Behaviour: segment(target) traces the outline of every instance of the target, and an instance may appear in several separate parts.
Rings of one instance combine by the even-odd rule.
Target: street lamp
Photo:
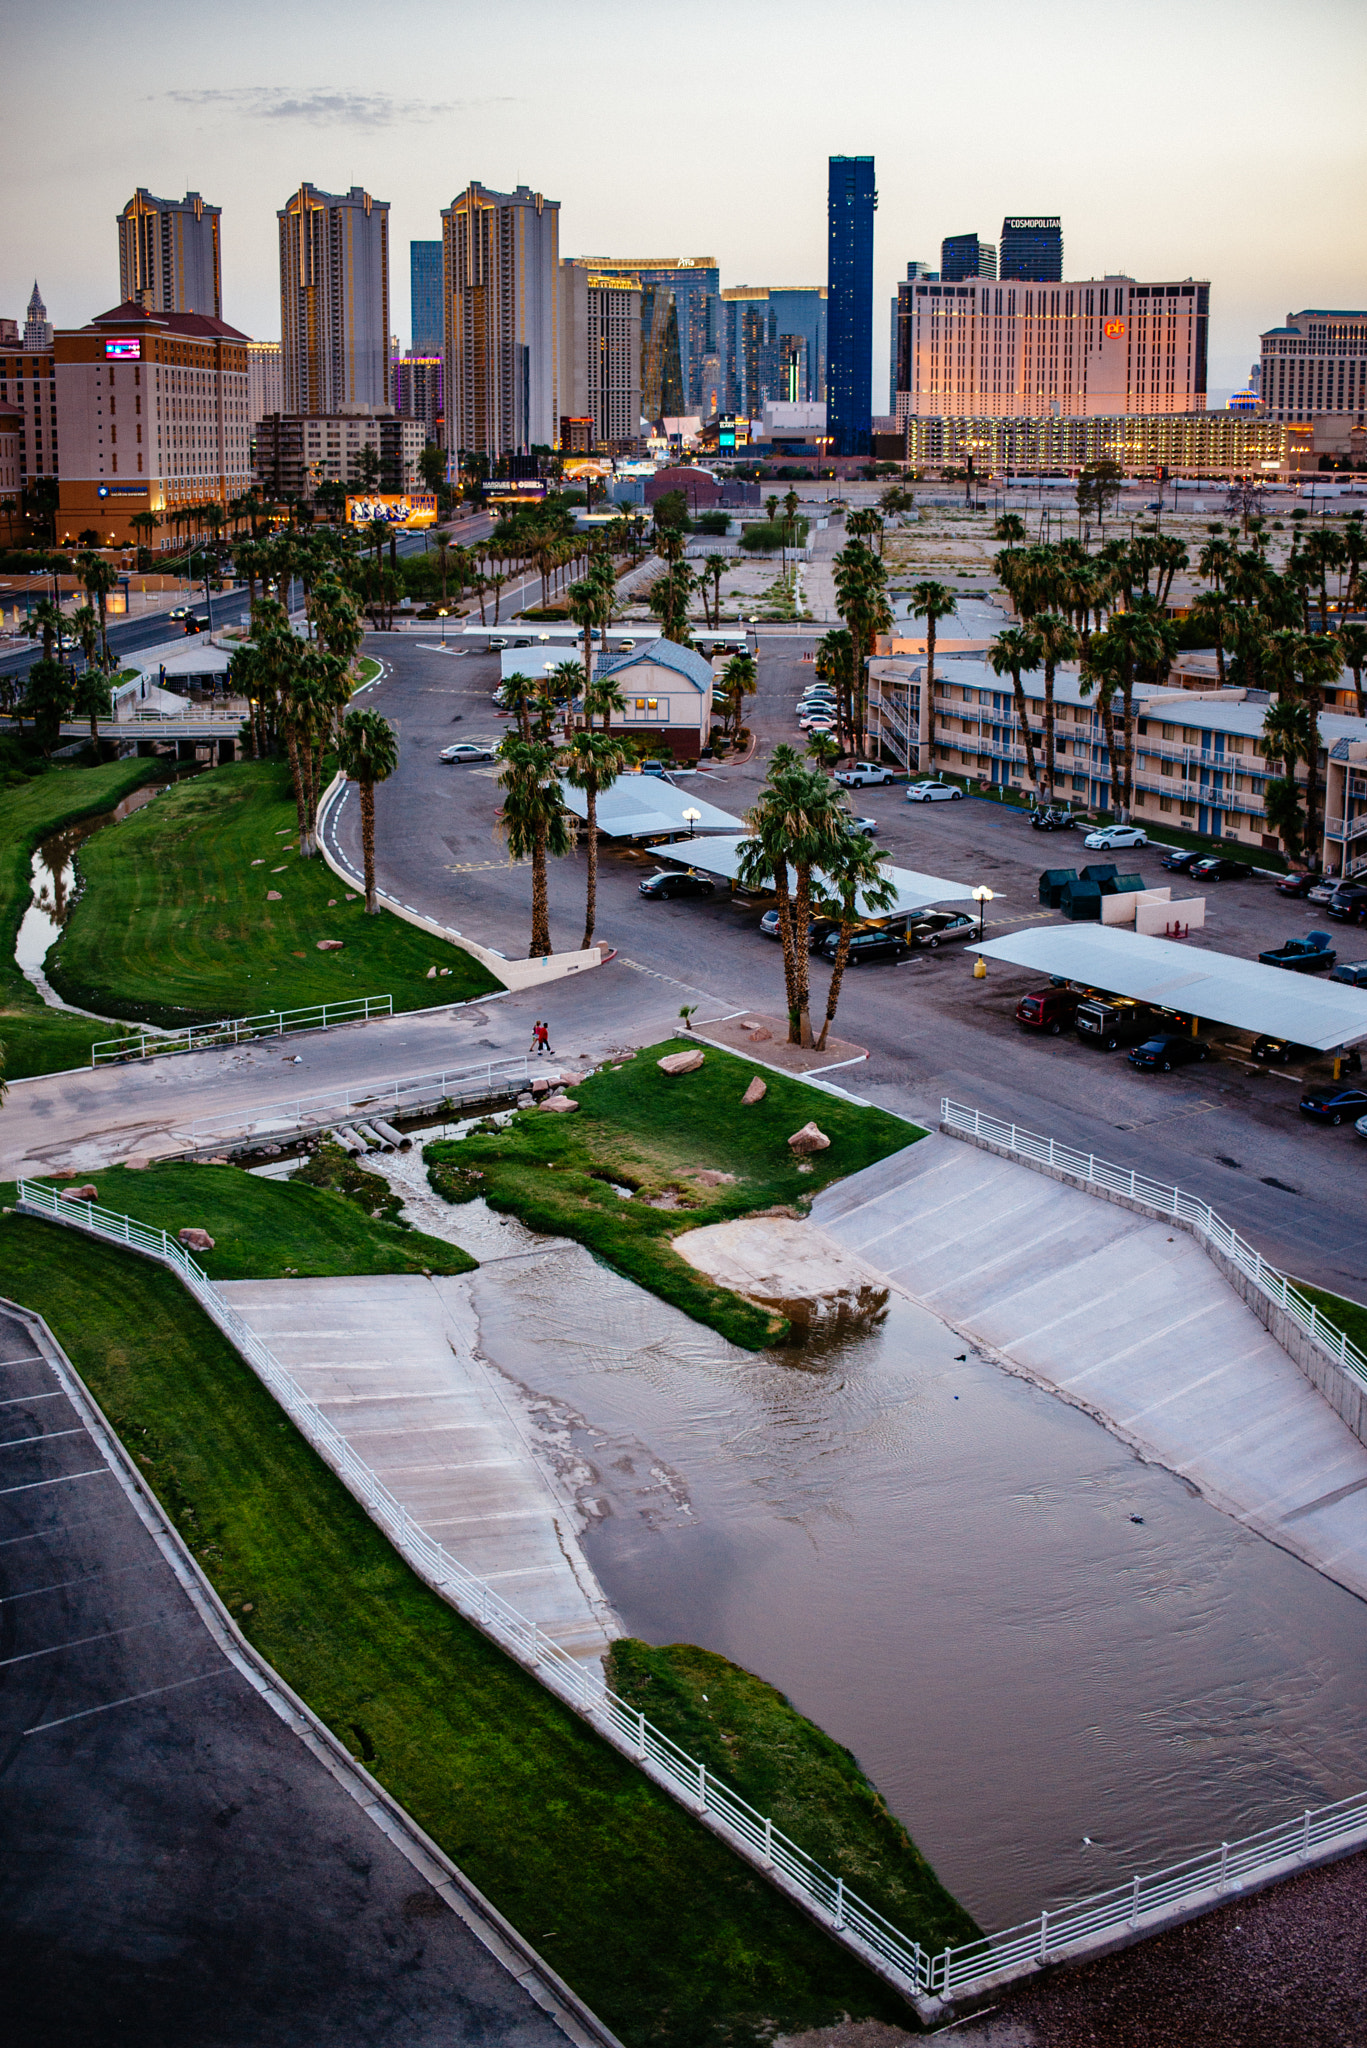
[[[979,926],[978,941],[982,944],[984,933],[984,926],[985,904],[994,899],[994,892],[985,885],[980,885],[972,891],[973,900],[977,902],[979,907]]]
[[[443,608],[439,608],[439,616],[442,622],[441,631],[441,641],[443,646],[445,645],[446,633],[446,620],[449,614],[447,609]]]
[[[692,806],[683,811],[682,815],[683,821],[688,824],[690,840],[695,834],[695,828],[701,817],[700,811]]]

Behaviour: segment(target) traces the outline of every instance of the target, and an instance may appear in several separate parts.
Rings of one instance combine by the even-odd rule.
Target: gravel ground
[[[1093,1964],[1034,1980],[980,2019],[960,2023],[936,2035],[957,2048],[1361,2048],[1367,2037],[1367,1856],[1359,1855],[1302,1876]]]

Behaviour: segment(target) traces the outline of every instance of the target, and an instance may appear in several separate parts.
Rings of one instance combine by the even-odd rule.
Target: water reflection
[[[76,855],[79,846],[97,830],[120,821],[153,800],[160,793],[161,783],[135,790],[110,811],[72,825],[44,840],[31,858],[31,903],[19,926],[15,946],[16,964],[50,1007],[69,1008],[54,992],[43,971],[44,960],[68,919],[78,897]]]

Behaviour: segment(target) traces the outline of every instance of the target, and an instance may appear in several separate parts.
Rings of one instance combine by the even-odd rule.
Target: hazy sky
[[[888,302],[909,257],[937,264],[941,235],[972,230],[996,242],[1004,212],[1061,213],[1067,276],[1209,277],[1212,283],[1211,395],[1243,383],[1261,330],[1297,307],[1367,305],[1363,91],[1367,78],[1367,5],[1355,0],[935,0],[482,0],[226,0],[204,12],[153,0],[117,10],[90,0],[48,0],[10,14],[5,38],[8,222],[0,264],[0,312],[21,318],[35,274],[57,325],[78,325],[118,299],[116,214],[138,184],[169,198],[194,188],[223,208],[224,316],[256,337],[280,334],[275,213],[303,178],[332,191],[359,184],[391,203],[392,327],[408,338],[408,241],[439,235],[439,209],[474,176],[501,190],[523,181],[561,202],[561,254],[716,255],[724,284],[825,282],[826,160],[833,151],[877,157],[875,410],[887,403]]]

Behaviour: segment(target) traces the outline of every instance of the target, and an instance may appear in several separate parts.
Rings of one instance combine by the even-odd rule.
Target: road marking
[[[135,1703],[220,1676],[223,1666],[219,1669],[105,1703],[99,1706],[30,1727],[22,1731],[24,1736],[46,1731],[128,1704]]]
[[[89,1637],[59,1644],[35,1651],[14,1656],[0,1661],[0,1669],[86,1645],[101,1640],[106,1640],[124,1634],[161,1626],[161,1621],[157,1619],[97,1633]]]
[[[1157,1125],[1214,1112],[1219,1105],[1203,1100],[1193,1103],[1147,1119],[1113,1125],[1117,1130],[1130,1131],[1146,1129]]]
[[[12,1397],[0,1402],[0,1408],[10,1405],[17,1405],[40,1400],[65,1397],[59,1389],[58,1391],[35,1395],[18,1397]]]
[[[0,1497],[21,1492],[63,1483],[69,1483],[91,1476],[108,1476],[108,1467],[102,1466],[73,1474],[18,1486],[0,1489]]]
[[[505,861],[488,861],[477,863],[455,864],[444,864],[446,871],[461,874],[530,866],[532,862],[528,859],[509,859]]]
[[[25,1438],[0,1441],[0,1450],[38,1442],[49,1441],[61,1437],[85,1433],[84,1428],[79,1426],[69,1429],[50,1432],[42,1432]]]

